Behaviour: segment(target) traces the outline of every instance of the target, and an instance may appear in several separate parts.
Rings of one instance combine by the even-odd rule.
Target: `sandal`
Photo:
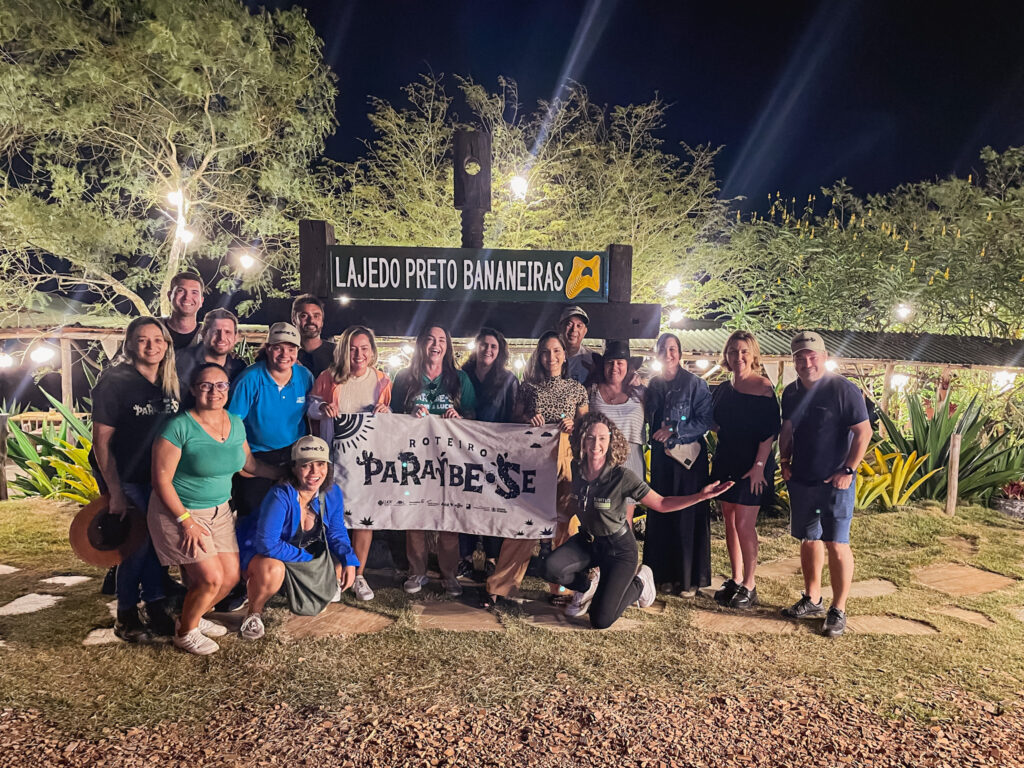
[[[499,597],[498,595],[487,594],[486,591],[481,598],[479,604],[480,608],[488,611],[492,611],[496,607]]]

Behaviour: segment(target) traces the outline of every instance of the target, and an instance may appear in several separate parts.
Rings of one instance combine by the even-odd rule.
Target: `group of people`
[[[203,617],[235,590],[248,605],[240,633],[249,640],[263,637],[265,602],[280,591],[296,614],[316,614],[350,587],[359,600],[375,599],[364,574],[373,536],[371,529],[346,530],[343,492],[332,480],[343,453],[333,446],[335,418],[345,414],[394,412],[415,416],[554,426],[558,431],[556,525],[551,542],[439,532],[436,539],[443,590],[460,596],[478,544],[483,546],[486,579],[481,606],[490,608],[520,585],[539,543],[552,599],[574,617],[588,613],[593,627],[606,628],[631,604],[650,605],[658,590],[687,595],[711,583],[709,499],[720,496],[732,573],[714,599],[735,609],[756,606],[757,513],[774,488],[775,440],[792,501],[792,534],[800,539],[806,594],[784,613],[797,618],[823,615],[819,578],[827,550],[834,596],[823,627],[826,634],[842,634],[853,563],[848,542],[853,477],[871,433],[857,386],[825,369],[827,354],[817,334],[801,333],[791,342],[798,379],[783,391],[781,411],[772,383],[761,375],[758,341],[748,332],[735,331],[724,347],[722,365],[732,376],[712,392],[704,380],[684,368],[679,337],[665,333],[656,341],[660,373],[644,384],[626,341],[608,341],[600,353],[585,346],[590,317],[579,305],[565,308],[555,329],[540,336],[520,382],[509,368],[508,341],[496,328],[480,329],[468,360],[457,367],[450,333],[432,324],[417,335],[410,363],[391,380],[379,367],[374,331],[353,325],[333,345],[323,339],[323,303],[309,294],[294,300],[290,321],[274,323],[251,366],[236,356],[237,318],[225,309],[212,310],[198,323],[204,285],[197,274],[181,273],[170,284],[171,317],[138,317],[127,327],[122,355],[101,376],[92,393],[95,465],[113,513],[125,515],[132,506],[146,516],[150,536],[117,570],[117,635],[132,642],[170,635],[178,648],[198,655],[216,652],[224,627]],[[427,531],[406,531],[407,593],[417,593],[427,584]],[[179,566],[187,593],[176,621],[167,598],[166,567]],[[642,564],[632,526],[637,503],[649,511]],[[706,434],[717,433],[717,448],[710,462]],[[650,443],[650,481],[646,480],[644,443]]]

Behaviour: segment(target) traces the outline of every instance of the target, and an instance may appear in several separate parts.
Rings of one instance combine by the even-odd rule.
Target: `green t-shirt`
[[[210,436],[189,413],[185,412],[171,419],[162,432],[162,437],[181,449],[181,457],[173,479],[173,485],[185,509],[204,509],[214,507],[227,501],[230,497],[232,476],[243,468],[245,461],[244,445],[246,437],[243,421],[235,414],[229,414],[231,427],[227,440],[222,443]]]

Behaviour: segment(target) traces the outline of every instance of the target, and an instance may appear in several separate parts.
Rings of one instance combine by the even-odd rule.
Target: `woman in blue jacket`
[[[253,640],[261,638],[265,631],[261,615],[266,601],[280,590],[284,592],[292,612],[301,615],[317,615],[341,592],[353,585],[359,562],[350,543],[344,521],[344,504],[341,490],[330,477],[329,448],[319,437],[305,436],[292,445],[290,471],[287,480],[273,487],[262,502],[259,513],[240,523],[238,535],[241,565],[246,580],[249,605],[248,614],[241,627],[242,638]]]

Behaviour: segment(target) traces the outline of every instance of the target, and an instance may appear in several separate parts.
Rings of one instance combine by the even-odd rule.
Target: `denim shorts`
[[[787,485],[790,495],[791,517],[791,535],[798,539],[812,541],[822,541],[838,543],[849,543],[849,535],[853,514],[855,495],[855,483],[851,482],[850,488],[838,489],[826,482],[808,485],[791,480]]]

